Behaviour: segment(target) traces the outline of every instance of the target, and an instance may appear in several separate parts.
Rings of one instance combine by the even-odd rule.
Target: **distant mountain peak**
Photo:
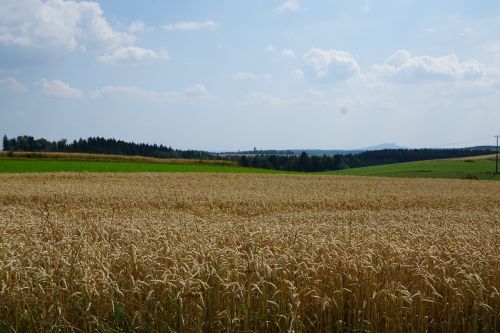
[[[358,150],[371,151],[377,150],[392,149],[405,149],[405,147],[397,145],[398,144],[392,143],[383,143],[385,144],[381,144],[364,148]]]

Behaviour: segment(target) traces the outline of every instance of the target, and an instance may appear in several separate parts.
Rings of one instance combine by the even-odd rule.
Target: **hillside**
[[[494,175],[495,169],[495,155],[489,155],[485,156],[479,156],[467,158],[446,159],[401,163],[342,170],[330,172],[327,174],[338,175],[371,176],[413,178],[448,178],[465,179],[500,180],[500,175]]]

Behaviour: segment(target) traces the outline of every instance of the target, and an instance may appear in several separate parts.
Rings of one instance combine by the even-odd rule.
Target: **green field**
[[[348,169],[330,172],[327,174],[338,175],[369,176],[391,177],[414,178],[445,178],[468,179],[488,179],[500,180],[500,175],[494,175],[495,169],[495,161],[493,157],[489,156],[487,157],[480,157],[457,159],[450,159],[423,161],[383,165],[359,168]]]
[[[204,172],[227,173],[259,173],[264,174],[287,173],[281,171],[233,166],[202,164],[167,164],[139,162],[103,161],[80,161],[47,159],[9,159],[0,159],[0,173],[59,172]]]
[[[242,167],[235,165],[201,164],[194,161],[192,165],[180,160],[178,165],[172,162],[166,163],[142,162],[122,160],[111,161],[107,160],[78,160],[50,158],[0,158],[0,173],[24,173],[55,172],[202,172],[225,173],[248,173],[271,174],[294,173],[283,171]],[[442,178],[496,180],[500,180],[500,175],[494,176],[495,164],[495,158],[489,157],[479,157],[459,159],[448,159],[392,164],[342,170],[329,172],[314,173],[318,174],[364,176],[398,177],[405,178]]]

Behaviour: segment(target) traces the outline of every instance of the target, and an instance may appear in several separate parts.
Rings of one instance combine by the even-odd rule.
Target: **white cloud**
[[[152,30],[152,28],[147,26],[145,23],[140,20],[134,20],[129,26],[128,31],[132,34],[136,34],[143,33],[147,31]]]
[[[285,2],[277,8],[277,11],[282,12],[297,12],[301,10],[301,8],[299,0],[285,0]]]
[[[257,75],[253,73],[243,72],[238,72],[232,75],[232,77],[233,79],[242,81],[251,80],[255,80],[259,77]]]
[[[487,71],[486,67],[476,60],[470,60],[461,62],[455,54],[451,54],[438,57],[426,56],[413,56],[410,52],[403,50],[398,50],[383,63],[372,66],[372,71],[379,76],[397,81],[408,82],[412,82],[424,80],[470,80],[481,79],[486,75]]]
[[[99,4],[95,2],[83,1],[79,2],[58,0],[43,1],[39,0],[3,0],[0,12],[0,44],[40,48],[66,50],[64,51],[84,50],[94,46],[110,48],[125,44],[133,43],[134,35],[114,30],[107,21]]]
[[[206,20],[208,21],[192,22],[180,22],[173,24],[164,25],[163,28],[168,31],[181,30],[189,31],[204,30],[204,29],[209,30],[216,30],[219,26],[220,25],[216,22],[211,20]]]
[[[104,86],[95,91],[85,92],[79,89],[72,87],[67,83],[60,80],[54,80],[50,81],[46,79],[42,79],[34,83],[39,87],[42,94],[46,96],[65,99],[90,97],[88,98],[95,99],[109,97],[118,97],[121,99],[133,99],[143,101],[150,101],[173,103],[186,103],[200,101],[204,100],[211,101],[218,99],[215,96],[211,95],[205,85],[199,83],[180,91],[161,91],[149,90],[136,86]]]
[[[110,53],[97,57],[97,61],[98,60],[104,63],[114,64],[123,63],[151,63],[163,60],[168,60],[169,58],[168,52],[164,49],[160,49],[159,51],[156,51],[149,49],[132,46],[122,47],[117,48]]]
[[[264,48],[265,53],[266,52],[267,52],[271,53],[275,51],[275,48],[273,44],[270,44],[268,45]]]
[[[313,48],[304,55],[305,66],[304,67],[308,73],[312,74],[314,78],[322,80],[332,79],[335,80],[341,80],[348,79],[359,74],[360,72],[360,67],[354,56],[348,52],[335,50],[324,50],[317,48]]]
[[[75,98],[83,98],[85,95],[83,91],[76,88],[71,87],[69,84],[59,80],[53,80],[51,81],[44,79],[41,80],[34,83],[39,87],[41,92],[46,96],[58,98],[68,99]]]
[[[284,49],[281,51],[281,55],[287,57],[292,57],[292,58],[296,56],[294,51],[290,49]]]
[[[400,66],[409,61],[412,57],[411,53],[405,50],[398,50],[386,59],[385,63],[395,67]]]
[[[122,96],[139,100],[155,101],[172,103],[191,102],[201,100],[213,100],[217,98],[210,94],[206,87],[202,84],[196,84],[181,91],[163,91],[148,90],[135,86],[105,86],[90,95],[95,98],[118,96]]]
[[[173,93],[186,97],[209,97],[210,93],[209,95],[208,89],[204,86],[206,85],[200,84],[198,83],[184,90],[179,93]]]
[[[11,92],[18,93],[23,93],[27,91],[27,89],[23,84],[19,82],[15,79],[11,77],[9,77],[5,79],[0,79],[0,90],[5,89]]]

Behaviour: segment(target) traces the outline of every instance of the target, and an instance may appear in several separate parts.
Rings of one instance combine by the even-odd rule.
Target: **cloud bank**
[[[169,56],[168,52],[164,49],[160,49],[159,51],[155,51],[150,49],[132,46],[126,47],[120,47],[115,49],[110,53],[97,57],[100,62],[111,64],[115,64],[142,63],[151,63],[164,60],[168,60]]]
[[[0,79],[0,91],[4,89],[11,92],[16,93],[22,93],[27,92],[27,88],[21,83],[19,82],[15,79],[11,77],[9,77],[5,79]]]
[[[301,10],[301,8],[299,0],[287,0],[279,6],[276,10],[279,12],[297,12]]]
[[[305,71],[312,77],[319,80],[345,80],[354,77],[360,73],[360,67],[353,55],[346,51],[332,50],[325,50],[318,48],[313,48],[304,54],[304,60],[305,64],[304,67]]]
[[[0,44],[11,45],[28,48],[55,49],[66,51],[85,50],[90,47],[114,48],[120,45],[133,43],[134,39],[133,34],[118,31],[112,28],[104,16],[100,6],[97,2],[81,1],[82,2],[55,0],[44,1],[38,0],[3,0],[0,12]]]
[[[38,86],[42,94],[46,96],[51,97],[65,99],[83,98],[85,95],[83,91],[79,89],[71,87],[68,83],[60,80],[54,80],[50,81],[46,79],[41,79],[34,84]]]
[[[186,31],[209,30],[216,30],[219,26],[220,25],[216,22],[211,20],[206,20],[208,21],[203,21],[195,22],[197,21],[187,22],[179,22],[177,23],[164,25],[163,28],[168,31],[173,31],[177,30]]]
[[[460,61],[458,57],[453,53],[448,55],[434,57],[426,55],[420,56],[415,56],[405,50],[399,50],[387,58],[384,63],[375,65],[371,68],[376,74],[386,79],[408,83],[433,80],[446,81],[469,80],[475,80],[480,79],[487,74],[487,70],[485,66],[476,60]]]

